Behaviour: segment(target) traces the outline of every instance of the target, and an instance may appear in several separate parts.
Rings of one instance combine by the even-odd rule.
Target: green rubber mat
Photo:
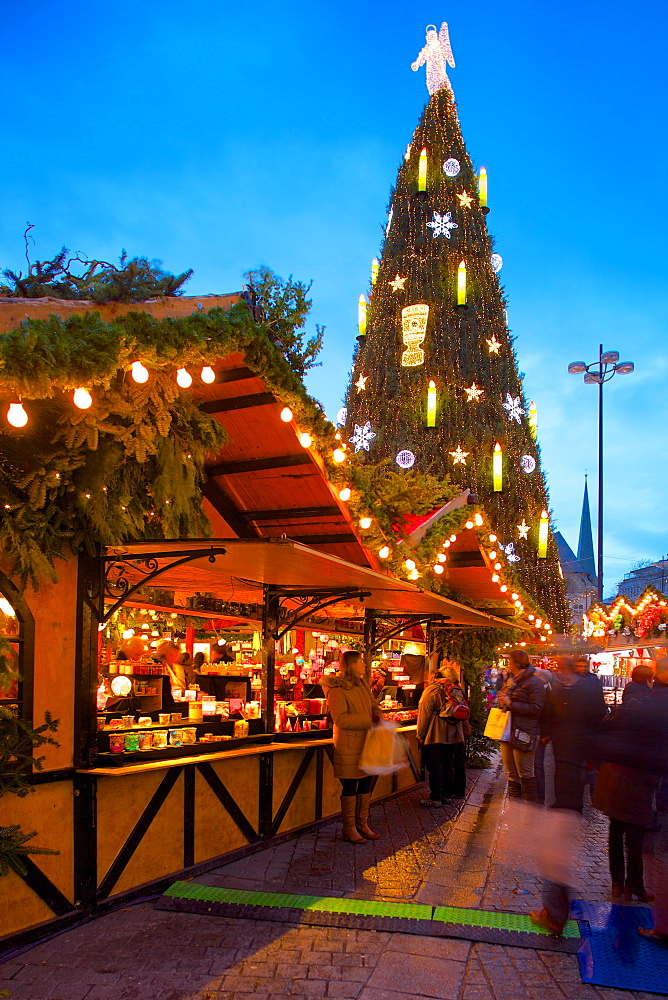
[[[242,919],[246,918],[395,932],[405,932],[430,936],[462,938],[468,940],[575,953],[580,943],[580,925],[575,921],[569,921],[562,937],[556,938],[532,924],[528,915],[413,903],[329,897],[297,893],[278,893],[209,886],[192,881],[180,881],[173,884],[155,906],[160,908]]]
[[[541,934],[549,936],[549,932],[532,924],[529,915],[505,912],[479,910],[442,906],[434,907],[433,920],[467,926],[483,927],[524,933]],[[580,939],[581,935],[577,922],[570,920],[565,925],[563,936]]]

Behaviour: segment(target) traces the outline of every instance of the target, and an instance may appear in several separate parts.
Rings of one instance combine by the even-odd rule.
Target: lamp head
[[[573,374],[578,374],[586,371],[587,366],[582,362],[573,362],[568,365],[568,373]]]
[[[616,373],[623,374],[632,373],[634,370],[634,363],[630,362],[623,362],[615,365],[615,369]]]
[[[616,364],[619,360],[619,353],[615,351],[609,351],[603,353],[600,360],[604,364]]]

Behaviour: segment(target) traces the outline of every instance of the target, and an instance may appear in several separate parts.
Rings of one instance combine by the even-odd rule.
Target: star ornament
[[[461,206],[465,208],[470,208],[474,198],[465,191],[461,193],[457,193],[457,197]]]
[[[359,379],[355,384],[358,393],[366,390],[366,383],[368,379],[368,376],[360,375]]]
[[[372,431],[370,421],[368,421],[362,426],[355,424],[353,436],[349,440],[354,446],[355,453],[361,450],[369,451],[371,440],[376,437],[376,433]]]
[[[397,273],[396,278],[389,282],[390,286],[394,292],[397,292],[405,289],[405,284],[407,280],[407,277],[402,277]]]
[[[501,343],[497,341],[495,336],[493,334],[492,338],[487,339],[488,350],[490,354],[499,354]]]
[[[453,459],[454,464],[459,464],[466,465],[466,459],[470,453],[463,451],[459,445],[455,451],[450,452],[450,454]]]
[[[477,402],[484,394],[484,390],[476,386],[475,381],[471,386],[463,389],[467,396],[467,402]]]
[[[521,398],[519,397],[513,398],[508,392],[506,395],[506,401],[502,403],[503,408],[507,410],[509,423],[516,419],[518,424],[521,423],[521,417],[525,414],[525,410],[521,406]]]
[[[530,530],[530,526],[526,524],[524,517],[521,524],[517,525],[518,533],[520,539],[527,539]]]

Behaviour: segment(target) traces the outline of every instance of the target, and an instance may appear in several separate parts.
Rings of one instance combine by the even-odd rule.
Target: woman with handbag
[[[508,659],[509,678],[499,695],[499,706],[510,713],[510,725],[509,738],[501,742],[501,756],[508,780],[508,796],[536,802],[537,794],[534,766],[536,748],[540,738],[540,721],[546,699],[546,691],[543,681],[538,677],[526,651],[518,649],[510,651]]]
[[[363,843],[367,840],[375,840],[380,838],[370,827],[368,822],[372,777],[360,771],[358,765],[367,733],[382,717],[365,676],[365,665],[361,655],[355,651],[347,651],[341,655],[339,673],[335,675],[325,675],[321,681],[327,697],[328,710],[333,720],[334,773],[342,783],[341,803],[343,822],[343,839],[353,843]]]
[[[448,716],[448,693],[450,688],[456,687],[461,696],[462,702],[466,704],[459,683],[457,668],[445,661],[430,674],[429,682],[422,695],[418,707],[417,730],[417,740],[422,749],[422,756],[429,775],[430,797],[419,801],[422,806],[434,808],[450,803],[452,798],[463,799],[466,791],[466,775],[465,766],[466,748],[465,739],[470,733],[470,727],[467,720],[460,720],[452,715]]]

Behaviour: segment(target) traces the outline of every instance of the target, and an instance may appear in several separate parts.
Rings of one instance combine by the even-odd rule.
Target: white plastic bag
[[[406,741],[396,733],[397,724],[390,721],[381,721],[370,729],[367,733],[358,765],[359,769],[373,775],[388,775],[408,766]]]

